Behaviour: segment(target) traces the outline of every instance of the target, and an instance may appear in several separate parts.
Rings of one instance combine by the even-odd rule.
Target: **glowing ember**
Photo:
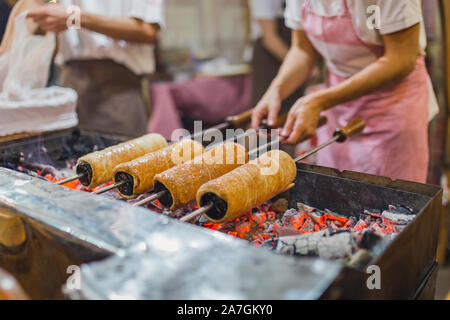
[[[410,210],[404,207],[397,208],[392,206],[382,214],[381,211],[370,212],[366,210],[360,217],[359,220],[355,217],[345,217],[327,210],[323,211],[309,207],[303,204],[298,204],[298,209],[292,209],[288,210],[283,214],[277,214],[271,210],[270,204],[266,204],[236,220],[232,222],[220,224],[216,224],[208,222],[197,222],[195,223],[209,229],[225,233],[231,236],[241,238],[249,241],[254,245],[258,247],[268,243],[273,246],[276,240],[282,237],[311,234],[328,230],[332,232],[346,231],[356,233],[361,240],[366,231],[372,232],[379,236],[388,235],[393,235],[401,231],[404,226],[395,221],[390,220],[385,213],[392,211],[394,216],[398,216],[401,210],[408,211],[409,216],[414,216]]]

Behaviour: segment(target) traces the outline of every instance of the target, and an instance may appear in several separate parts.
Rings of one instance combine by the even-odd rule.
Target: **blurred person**
[[[145,84],[145,76],[155,71],[155,45],[160,29],[164,24],[164,0],[94,0],[63,0],[55,4],[49,3],[39,8],[29,10],[28,16],[45,32],[54,32],[58,37],[58,52],[55,62],[62,67],[61,80],[63,86],[75,89],[79,95],[77,111],[82,129],[116,133],[129,136],[137,136],[145,134],[149,116],[148,102],[145,98],[148,88]]]
[[[285,0],[249,0],[251,15],[253,21],[252,26],[252,35],[255,43],[254,46],[252,64],[252,106],[255,106],[261,99],[275,77],[280,67],[282,62],[287,54],[291,43],[291,30],[285,26],[285,21],[283,15],[285,4]],[[301,87],[282,103],[287,109],[304,93]]]
[[[321,56],[328,67],[327,88],[301,98],[292,106],[287,122],[281,133],[287,144],[294,144],[303,137],[315,133],[320,115],[325,114],[329,120],[327,126],[319,131],[319,141],[323,142],[333,135],[333,131],[356,118],[362,118],[367,124],[363,133],[353,137],[344,143],[331,145],[318,154],[318,163],[324,166],[420,182],[426,182],[429,156],[428,145],[428,123],[438,112],[437,102],[425,64],[426,38],[420,0],[287,0],[286,25],[292,29],[292,45],[276,77],[254,111],[252,125],[256,129],[264,117],[268,117],[269,124],[276,121],[283,100],[306,81],[313,67]],[[369,8],[373,14],[367,15]]]
[[[9,1],[4,1],[0,2],[0,42],[6,30],[7,22],[9,17],[10,11],[11,13],[12,4],[9,3]]]
[[[4,32],[1,38],[0,55],[4,54],[11,48],[12,38],[13,40],[14,24],[15,18],[21,13],[27,10],[31,10],[39,8],[45,4],[45,0],[23,0],[15,1],[9,0],[4,2],[0,3],[1,7],[1,15],[0,23],[5,26]],[[28,27],[31,31],[35,32],[38,26],[29,21],[28,21]]]

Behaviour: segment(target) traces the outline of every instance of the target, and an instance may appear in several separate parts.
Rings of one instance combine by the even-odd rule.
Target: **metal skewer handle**
[[[319,151],[335,142],[341,143],[346,141],[348,137],[350,137],[363,131],[365,127],[365,122],[361,119],[356,119],[346,126],[335,131],[333,138],[319,146],[307,153],[295,159],[294,161],[297,162],[301,161],[318,152]]]
[[[245,124],[251,120],[253,109],[251,109],[237,115],[226,118],[225,122],[212,127],[203,131],[195,133],[187,137],[194,140],[198,138],[200,138],[207,134],[211,132],[217,131],[221,131],[228,128],[232,127],[237,128],[241,127]]]

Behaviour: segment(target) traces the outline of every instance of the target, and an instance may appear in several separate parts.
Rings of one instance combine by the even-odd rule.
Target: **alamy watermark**
[[[72,291],[81,290],[82,284],[81,274],[81,270],[79,266],[74,265],[70,265],[67,269],[66,272],[69,276],[67,280],[66,281],[66,290]]]
[[[381,290],[381,269],[379,266],[375,265],[371,265],[366,269],[366,273],[370,275],[368,278],[366,282],[367,288],[370,290]]]
[[[369,16],[367,20],[366,24],[370,31],[371,30],[376,30],[374,29],[380,30],[381,28],[381,10],[380,6],[376,5],[372,5],[367,8],[367,13]]]
[[[70,5],[72,6],[67,7],[67,11],[66,11],[69,16],[67,20],[66,25],[69,30],[80,30],[81,28],[81,9],[80,7],[75,5]]]
[[[248,157],[254,159],[265,154],[270,150],[279,149],[280,145],[279,129],[258,129],[260,130],[249,129],[245,131],[242,129],[226,129],[225,136],[221,130],[215,129],[203,130],[202,121],[194,121],[194,132],[192,135],[187,129],[177,129],[172,134],[171,141],[179,141],[185,139],[192,139],[206,147],[205,154],[194,158],[190,161],[195,164],[199,164],[204,163],[218,165],[245,165]],[[263,157],[259,157],[258,162],[262,175],[266,176],[278,174],[280,167],[279,153],[273,153],[269,156]],[[189,144],[184,144],[182,148],[174,148],[171,157],[172,162],[178,165],[186,162],[186,155],[200,154],[190,148],[200,147]],[[245,148],[249,153],[242,150]],[[240,148],[235,145],[243,146]]]

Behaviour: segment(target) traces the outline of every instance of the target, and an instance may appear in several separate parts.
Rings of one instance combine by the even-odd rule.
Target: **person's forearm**
[[[0,45],[0,55],[2,55],[9,50],[12,44],[12,40],[14,31],[14,21],[17,16],[21,13],[26,10],[32,10],[41,6],[46,3],[42,0],[19,0],[16,4],[11,11],[3,38]]]
[[[262,35],[262,42],[264,46],[270,53],[281,61],[283,61],[287,54],[289,50],[288,46],[279,35],[278,24],[276,19],[258,19],[258,22],[261,29]]]
[[[9,17],[4,35],[0,45],[0,55],[2,55],[7,51],[8,51],[10,47],[12,42],[12,38],[14,30],[14,20],[17,15],[22,11],[23,11],[25,6],[26,6],[27,2],[26,0],[20,0],[11,11]]]
[[[322,109],[328,109],[332,107],[358,98],[399,82],[412,72],[415,68],[419,50],[419,44],[420,24],[417,24],[407,29],[391,34],[383,36],[383,40],[385,44],[385,55],[358,73],[336,86],[317,93],[320,102],[322,102]]]
[[[321,91],[317,93],[318,97],[323,101],[323,110],[331,108],[335,106],[361,97],[372,93],[399,82],[411,72],[415,66],[415,60],[405,61],[400,57],[396,58],[382,57],[361,71],[345,81],[331,88]]]
[[[283,40],[278,36],[264,36],[262,40],[263,42],[264,47],[274,56],[280,61],[283,61],[287,55],[288,51],[289,53],[289,48]]]
[[[152,43],[156,41],[159,30],[159,26],[156,24],[150,24],[140,20],[132,18],[118,18],[108,17],[82,12],[81,21],[81,27],[94,32],[100,33],[115,39],[141,43]]]
[[[285,99],[290,96],[293,92],[306,82],[315,63],[315,58],[303,50],[297,47],[292,47],[289,51],[276,77],[271,84],[269,90],[279,90],[281,98]]]

